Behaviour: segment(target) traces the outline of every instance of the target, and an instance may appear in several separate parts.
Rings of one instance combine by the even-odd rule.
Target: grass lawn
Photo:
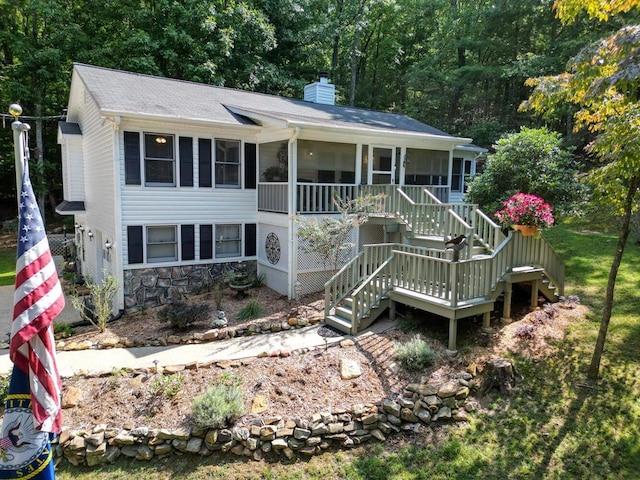
[[[16,254],[16,249],[4,249],[0,249],[0,286],[9,285],[13,285],[15,280]]]
[[[544,233],[566,261],[567,283],[565,293],[578,295],[593,310],[591,317],[574,325],[560,346],[558,355],[536,362],[515,357],[514,361],[525,378],[523,385],[511,398],[497,398],[489,414],[475,416],[467,427],[452,427],[438,440],[414,437],[412,446],[393,446],[393,440],[352,450],[324,454],[307,460],[272,464],[231,458],[175,456],[149,464],[125,459],[100,470],[70,467],[65,461],[58,469],[58,479],[224,479],[424,479],[640,479],[640,323],[639,319],[640,305],[640,245],[628,245],[619,274],[615,306],[601,368],[601,380],[595,385],[588,384],[585,379],[599,325],[600,313],[616,237],[594,233],[579,233],[559,226]]]

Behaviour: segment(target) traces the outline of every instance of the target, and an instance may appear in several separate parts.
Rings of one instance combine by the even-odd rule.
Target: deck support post
[[[449,318],[449,332],[448,349],[448,353],[456,354],[457,334],[457,318]]]
[[[389,308],[388,306],[389,312],[389,318],[391,321],[395,320],[396,316],[396,303],[395,301],[390,299],[389,302]]]
[[[491,324],[490,326],[491,313],[492,312],[488,311],[483,313],[483,325],[481,329],[483,333],[491,333],[492,331]]]
[[[510,316],[511,312],[511,306],[513,286],[511,282],[507,281],[505,284],[504,300],[503,311],[503,316],[500,321],[504,324],[508,324],[512,321]]]
[[[530,306],[533,311],[538,305],[538,294],[540,286],[540,279],[536,279],[532,281],[531,290],[531,301]]]

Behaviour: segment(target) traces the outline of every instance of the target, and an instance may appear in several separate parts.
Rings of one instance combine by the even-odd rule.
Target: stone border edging
[[[406,385],[400,398],[387,398],[378,403],[358,404],[350,408],[316,413],[310,418],[284,418],[278,415],[255,419],[248,425],[236,425],[230,428],[210,429],[185,426],[174,429],[150,428],[142,426],[127,425],[122,429],[99,425],[83,430],[64,430],[53,443],[55,457],[67,459],[73,466],[84,465],[92,467],[114,462],[121,456],[143,461],[163,458],[169,455],[189,453],[207,457],[216,451],[258,460],[269,459],[291,459],[297,456],[312,456],[330,448],[351,448],[372,440],[384,442],[389,435],[405,432],[417,433],[436,422],[456,421],[463,422],[468,420],[469,414],[478,408],[478,402],[469,394],[478,387],[474,373],[464,372],[446,381],[429,380]]]

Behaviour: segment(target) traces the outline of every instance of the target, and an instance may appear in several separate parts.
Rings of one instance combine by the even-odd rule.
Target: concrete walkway
[[[128,349],[121,348],[97,350],[63,351],[57,353],[58,368],[62,377],[70,376],[80,373],[105,373],[120,368],[148,368],[156,366],[184,365],[193,363],[208,364],[218,361],[248,358],[280,350],[292,350],[321,347],[339,342],[351,336],[326,337],[319,334],[321,324],[308,327],[279,332],[198,344],[178,345],[159,347],[140,347]],[[0,344],[9,341],[11,329],[14,286],[1,286],[0,291]],[[71,305],[71,301],[67,298],[65,308],[54,322],[73,323],[81,320],[79,314]],[[9,357],[9,349],[0,349],[0,375],[5,375],[11,372],[13,365]],[[388,330],[394,323],[381,317],[368,330],[361,332],[359,336]]]
[[[293,350],[331,345],[351,337],[347,336],[326,337],[319,334],[322,324],[281,332],[244,337],[198,344],[179,345],[162,347],[142,347],[126,349],[122,348],[96,350],[62,351],[57,353],[58,368],[62,377],[66,377],[81,373],[104,373],[120,368],[149,368],[157,365],[163,367],[174,365],[185,365],[194,363],[207,364],[218,361],[255,357],[263,353],[269,353],[279,350]],[[388,330],[394,324],[390,320],[380,319],[367,330],[357,336],[363,336]],[[9,350],[0,350],[0,374],[8,374],[12,369],[13,365],[9,357]]]

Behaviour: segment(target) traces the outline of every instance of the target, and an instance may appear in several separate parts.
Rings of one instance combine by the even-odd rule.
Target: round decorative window
[[[265,250],[267,258],[270,263],[275,265],[279,262],[281,254],[280,242],[278,236],[272,232],[267,235],[265,243]]]

